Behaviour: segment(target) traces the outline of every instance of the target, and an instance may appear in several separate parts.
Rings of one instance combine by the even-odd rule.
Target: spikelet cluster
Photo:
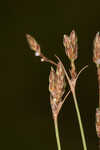
[[[78,51],[77,38],[77,37],[74,30],[70,33],[70,36],[67,36],[65,33],[63,43],[64,45],[66,54],[71,61],[75,61],[76,60],[78,56],[78,52],[76,51]]]
[[[96,111],[96,130],[98,138],[100,138],[100,108],[97,108]]]
[[[36,38],[34,38],[28,34],[26,34],[26,37],[31,50],[35,51],[35,55],[38,56],[40,56],[41,52],[40,46],[35,39]]]
[[[65,74],[61,63],[59,62],[57,65],[56,73],[55,71],[51,66],[51,69],[49,79],[49,85],[50,97],[50,101],[53,114],[54,117],[58,117],[57,116],[61,107],[62,96],[63,96],[65,89],[66,84],[65,81]]]
[[[94,48],[93,52],[94,56],[93,54],[93,60],[99,68],[100,64],[100,38],[99,31],[96,35],[95,39],[94,40]]]

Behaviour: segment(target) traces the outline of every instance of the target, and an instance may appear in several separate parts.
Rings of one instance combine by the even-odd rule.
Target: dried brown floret
[[[41,50],[40,51],[40,46],[35,39],[36,38],[34,38],[28,34],[26,34],[26,37],[30,47],[30,49],[36,52],[35,54],[36,56],[40,56]]]
[[[96,130],[98,138],[100,138],[100,108],[97,108],[96,111]]]
[[[70,33],[70,36],[64,35],[64,41],[63,42],[65,49],[66,54],[71,61],[73,60],[74,61],[77,59],[78,55],[78,48],[77,41],[77,37],[74,30]]]
[[[57,116],[59,112],[58,110],[60,105],[61,105],[62,97],[64,93],[65,89],[65,74],[61,63],[59,62],[57,65],[56,73],[52,67],[51,68],[49,79],[49,86],[50,96],[50,100],[52,111],[53,113],[57,113],[52,115],[55,116],[55,115]]]
[[[95,65],[100,66],[100,36],[99,31],[96,35],[95,39],[94,40],[94,48],[93,52],[94,56],[93,54],[93,61],[97,64]]]

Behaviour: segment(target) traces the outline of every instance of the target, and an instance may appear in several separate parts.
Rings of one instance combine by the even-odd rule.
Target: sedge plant
[[[59,57],[55,55],[56,59],[57,57],[57,62],[55,62],[47,58],[42,52],[40,46],[35,39],[31,35],[27,34],[26,35],[27,40],[29,44],[31,51],[32,49],[35,53],[35,56],[39,56],[41,60],[41,62],[47,62],[51,64],[52,65],[51,68],[49,78],[49,85],[50,99],[50,103],[52,111],[52,114],[54,122],[56,138],[58,150],[61,150],[61,146],[59,134],[58,125],[58,116],[61,109],[66,99],[70,93],[72,93],[76,111],[79,125],[82,141],[83,146],[83,150],[87,150],[87,148],[85,136],[82,123],[79,107],[77,101],[75,89],[76,85],[76,82],[80,74],[87,66],[87,65],[81,69],[79,73],[76,72],[75,60],[78,58],[78,43],[77,45],[78,40],[75,31],[73,30],[70,34],[70,36],[69,36],[65,34],[64,36],[63,43],[65,48],[65,52],[70,61],[70,67],[69,76],[62,62]],[[69,91],[65,92],[66,91],[66,87],[69,83]]]

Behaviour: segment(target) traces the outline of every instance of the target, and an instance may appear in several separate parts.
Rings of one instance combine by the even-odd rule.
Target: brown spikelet
[[[26,37],[31,50],[35,51],[36,53],[37,51],[38,56],[40,54],[41,50],[40,51],[40,46],[34,38],[28,34],[26,34]]]
[[[57,66],[56,75],[56,88],[58,92],[58,97],[57,98],[59,99],[63,96],[65,88],[65,74],[61,63],[59,62]]]
[[[97,108],[96,111],[96,130],[98,138],[100,138],[100,108]]]
[[[96,35],[96,36],[94,40],[94,44],[93,57],[93,61],[95,62],[97,66],[100,66],[100,36],[99,31]]]
[[[49,78],[49,90],[51,94],[52,92],[52,96],[55,90],[55,72],[53,68],[51,66],[51,70]]]
[[[41,62],[47,62],[52,64],[56,66],[58,65],[53,61],[49,59],[45,56],[44,55],[41,51],[40,46],[35,39],[35,37],[34,39],[31,35],[27,34],[26,33],[26,37],[31,50],[35,51],[35,56],[40,56],[41,60]]]
[[[77,37],[74,30],[70,33],[70,36],[64,35],[64,39],[63,42],[65,49],[66,54],[70,60],[74,60],[73,61],[77,59],[78,55],[78,48],[77,41]]]
[[[49,85],[50,97],[50,101],[53,114],[53,117],[57,116],[55,117],[57,117],[61,107],[62,102],[60,101],[62,101],[62,97],[64,93],[65,89],[65,74],[61,63],[59,62],[57,65],[56,73],[52,67],[51,69],[49,79]]]

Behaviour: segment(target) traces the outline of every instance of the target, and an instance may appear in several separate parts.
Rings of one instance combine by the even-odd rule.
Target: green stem
[[[59,136],[58,123],[57,119],[55,119],[54,122],[55,127],[55,131],[57,143],[58,150],[61,150],[60,140]]]
[[[79,124],[81,134],[83,146],[84,150],[87,150],[86,142],[84,132],[82,123],[79,109],[77,101],[75,92],[73,92],[73,96],[76,110]]]

